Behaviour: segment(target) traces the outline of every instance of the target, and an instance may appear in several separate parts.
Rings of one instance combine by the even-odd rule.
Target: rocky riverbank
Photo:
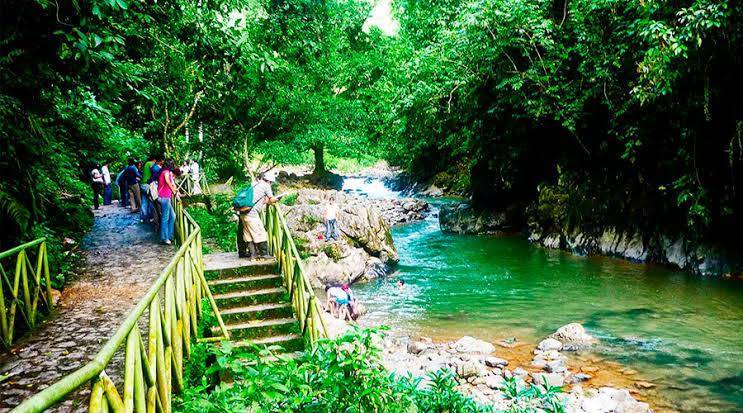
[[[568,412],[602,413],[619,412],[648,413],[652,411],[648,404],[637,400],[629,390],[606,385],[600,381],[593,380],[593,376],[599,369],[595,367],[579,367],[569,364],[566,353],[589,347],[596,341],[580,325],[574,323],[562,327],[549,337],[539,343],[531,354],[532,360],[523,367],[520,361],[497,357],[495,345],[467,336],[455,341],[436,343],[426,337],[415,341],[405,337],[387,337],[384,341],[384,364],[391,372],[420,378],[423,386],[430,381],[428,374],[445,369],[456,375],[460,391],[471,396],[481,404],[495,407],[500,412],[517,406],[523,409],[541,411],[544,400],[528,396],[530,387],[536,387],[542,394],[551,388],[562,388],[564,392],[556,393],[556,397]],[[653,385],[645,382],[636,382],[632,393],[639,394],[638,390]],[[512,343],[496,343],[503,348],[513,347]]]

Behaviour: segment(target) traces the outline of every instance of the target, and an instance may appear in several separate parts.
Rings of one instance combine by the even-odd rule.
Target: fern
[[[22,203],[22,202],[5,191],[3,187],[0,187],[0,217],[14,223],[22,232],[27,229],[29,221],[31,215],[29,210]]]

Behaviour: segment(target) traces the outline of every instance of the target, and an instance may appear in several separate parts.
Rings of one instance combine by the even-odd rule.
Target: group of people
[[[326,310],[330,312],[331,315],[342,320],[347,320],[349,321],[356,320],[360,314],[358,301],[347,283],[340,286],[325,286],[326,298]]]
[[[173,196],[180,197],[175,177],[181,175],[181,169],[176,167],[174,160],[167,160],[162,156],[152,155],[144,162],[136,160],[132,158],[128,159],[127,164],[112,180],[108,161],[101,165],[96,163],[90,173],[93,191],[93,203],[96,210],[100,205],[99,197],[103,194],[103,205],[112,205],[112,185],[115,181],[120,191],[120,206],[131,209],[131,213],[139,213],[140,222],[158,224],[161,241],[166,244],[171,244],[174,236],[176,215],[172,203]]]

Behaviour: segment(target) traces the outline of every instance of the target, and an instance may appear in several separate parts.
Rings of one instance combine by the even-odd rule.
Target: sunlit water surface
[[[441,232],[435,215],[423,221],[394,228],[393,237],[400,256],[397,272],[391,278],[356,286],[355,291],[369,311],[364,322],[382,324],[410,334],[449,339],[470,335],[493,341],[509,337],[535,343],[568,322],[580,322],[601,342],[594,350],[597,355],[638,370],[643,377],[658,385],[658,392],[675,409],[682,411],[743,411],[743,282],[703,278],[654,266],[628,263],[622,260],[598,257],[577,257],[567,253],[535,247],[522,238],[450,235]],[[360,179],[349,186],[373,197],[396,196],[377,182]],[[406,280],[408,287],[402,292],[394,284],[399,277]]]

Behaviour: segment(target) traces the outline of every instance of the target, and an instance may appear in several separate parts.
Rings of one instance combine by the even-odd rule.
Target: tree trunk
[[[326,174],[325,166],[324,161],[324,144],[318,144],[311,147],[314,152],[314,168],[313,175],[318,176],[322,176]]]

